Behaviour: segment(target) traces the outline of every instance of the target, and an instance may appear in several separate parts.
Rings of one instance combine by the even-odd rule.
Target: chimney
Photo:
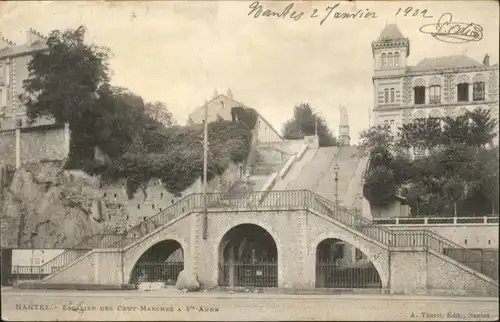
[[[0,48],[3,48],[4,46],[8,46],[8,47],[17,45],[12,41],[2,36],[1,32],[0,34]]]
[[[218,94],[217,90],[214,90],[213,98],[217,97],[218,95]]]
[[[490,66],[490,63],[489,58],[490,58],[488,54],[485,54],[485,56],[483,60],[483,64],[486,66]]]
[[[227,90],[227,95],[226,96],[231,99],[233,99],[233,94],[230,88]]]
[[[26,40],[27,45],[30,46],[34,43],[41,40],[45,40],[45,38],[38,32],[32,28],[31,28],[27,30],[26,35],[27,39]]]

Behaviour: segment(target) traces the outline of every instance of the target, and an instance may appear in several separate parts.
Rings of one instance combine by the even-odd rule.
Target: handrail
[[[480,257],[461,246],[429,230],[390,230],[352,211],[308,190],[287,190],[283,191],[267,191],[267,197],[259,202],[249,202],[249,200],[259,201],[262,192],[251,192],[246,194],[245,198],[239,199],[227,199],[224,193],[213,193],[207,194],[208,208],[216,208],[229,207],[238,209],[279,208],[310,209],[329,216],[350,228],[354,229],[380,243],[392,247],[419,246],[432,249],[449,257],[454,258],[446,253],[445,249],[460,249],[469,258],[476,258]],[[42,266],[58,267],[65,266],[82,256],[92,248],[123,248],[170,222],[185,213],[203,209],[204,198],[202,193],[193,193],[179,200],[168,208],[141,222],[121,234],[99,233],[93,235]],[[483,266],[492,269],[488,262],[481,261]],[[482,266],[479,270],[473,267],[477,271],[483,272]]]
[[[437,217],[403,217],[381,218],[373,218],[373,221],[381,225],[396,225],[400,226],[409,225],[436,225],[445,224],[449,225],[451,224],[455,225],[472,224],[494,224],[498,225],[498,215],[490,215],[488,216],[464,217],[449,216]]]

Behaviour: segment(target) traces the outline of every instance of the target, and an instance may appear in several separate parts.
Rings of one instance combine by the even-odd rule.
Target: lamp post
[[[208,221],[207,206],[207,181],[208,159],[208,106],[209,105],[205,104],[204,109],[204,146],[203,169],[203,239],[207,239],[207,225]]]
[[[333,168],[335,175],[335,179],[334,177],[335,183],[335,198],[337,205],[338,203],[338,178],[339,168],[338,164],[335,164],[334,169]]]
[[[31,233],[30,242],[31,240],[31,262],[30,273],[33,273],[34,261],[34,237],[38,234],[34,231],[36,230],[32,230]]]

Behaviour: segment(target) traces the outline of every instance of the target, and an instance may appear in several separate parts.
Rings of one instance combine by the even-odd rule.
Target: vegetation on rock
[[[285,123],[282,131],[284,139],[293,140],[302,139],[307,136],[318,134],[320,147],[337,146],[338,144],[336,139],[328,127],[325,120],[317,112],[313,110],[307,102],[294,107],[294,113],[292,118]]]
[[[177,194],[189,187],[196,179],[202,176],[203,160],[203,127],[195,125],[184,127],[176,126],[171,114],[161,102],[149,103],[126,89],[110,86],[108,60],[109,52],[106,48],[85,44],[85,28],[80,26],[77,30],[52,31],[47,40],[48,50],[34,55],[28,66],[29,74],[23,85],[27,95],[20,97],[26,104],[29,117],[33,119],[42,115],[51,115],[59,122],[68,122],[72,135],[69,159],[66,168],[84,170],[108,180],[127,178],[127,186],[130,198],[141,184],[154,177],[160,178],[169,192]],[[248,154],[251,140],[251,128],[255,127],[256,113],[243,109],[237,113],[240,121],[219,121],[209,124],[210,149],[208,162],[209,180],[223,172],[231,162],[242,162]],[[107,156],[106,162],[95,162],[95,146]]]
[[[490,148],[497,123],[492,117],[489,110],[477,109],[457,118],[448,117],[440,119],[417,119],[400,127],[398,135],[391,134],[388,127],[376,126],[362,132],[360,136],[365,146],[371,149],[372,162],[368,171],[364,188],[364,195],[373,205],[385,205],[392,201],[397,193],[405,197],[412,210],[412,214],[419,216],[445,216],[449,215],[466,216],[491,214],[498,210],[498,198],[499,194],[498,175],[499,154],[497,148]],[[408,159],[406,150],[410,148],[425,150],[429,152],[413,161]]]

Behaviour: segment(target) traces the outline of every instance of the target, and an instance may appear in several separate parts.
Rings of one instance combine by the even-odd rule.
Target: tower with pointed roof
[[[405,38],[397,26],[393,24],[387,24],[376,41],[372,42],[372,51],[374,63],[374,75],[384,75],[399,74],[407,67],[407,58],[410,54],[410,42],[408,38]]]

